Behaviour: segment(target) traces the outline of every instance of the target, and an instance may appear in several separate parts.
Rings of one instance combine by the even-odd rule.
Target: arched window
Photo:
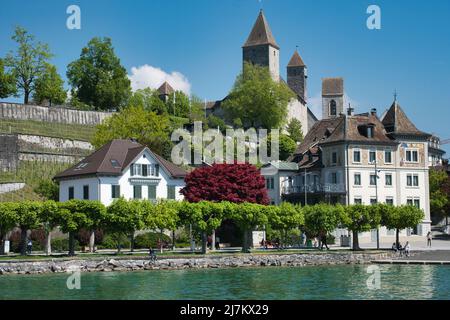
[[[331,100],[330,103],[329,107],[330,111],[329,109],[329,114],[332,116],[336,116],[337,114],[336,104],[335,100]]]

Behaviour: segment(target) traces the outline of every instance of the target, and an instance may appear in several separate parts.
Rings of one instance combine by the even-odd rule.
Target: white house
[[[105,145],[72,167],[55,176],[54,180],[58,182],[60,187],[59,196],[59,201],[66,201],[72,199],[99,200],[106,206],[110,205],[116,198],[123,197],[127,199],[169,199],[182,200],[184,196],[180,195],[180,189],[184,187],[184,178],[187,172],[153,152],[149,148],[131,140],[124,140],[116,139]]]

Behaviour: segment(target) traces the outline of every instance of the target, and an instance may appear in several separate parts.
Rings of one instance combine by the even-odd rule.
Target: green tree
[[[325,236],[329,233],[336,229],[341,222],[344,214],[344,208],[340,205],[316,204],[317,205],[303,207],[304,216],[305,220],[304,228],[306,233],[309,238]]]
[[[261,127],[269,129],[274,128],[279,128],[286,122],[288,102],[294,97],[293,92],[282,82],[275,82],[270,75],[268,68],[250,64],[244,62],[243,72],[238,76],[233,88],[227,98],[223,101],[222,106],[227,119],[237,124],[238,118],[245,127]]]
[[[36,42],[34,36],[29,34],[23,27],[16,27],[14,34],[12,38],[18,45],[17,51],[8,53],[5,60],[5,65],[9,67],[16,81],[16,86],[23,94],[24,100],[24,104],[28,104],[30,95],[34,92],[36,81],[42,74],[45,70],[48,61],[52,56],[47,44]]]
[[[39,219],[40,221],[46,236],[45,243],[45,247],[44,252],[45,250],[46,255],[51,255],[52,250],[51,247],[51,233],[58,225],[59,221],[58,216],[59,218],[59,212],[60,208],[57,202],[49,200],[42,203],[42,207],[39,213]]]
[[[18,225],[21,230],[21,242],[20,247],[21,255],[26,255],[27,245],[27,234],[28,230],[34,229],[38,227],[40,223],[40,212],[42,209],[42,204],[38,202],[34,202],[28,201],[30,202],[23,202],[19,203],[16,209],[18,218]]]
[[[270,207],[268,206],[245,202],[234,206],[234,209],[232,213],[232,219],[239,227],[243,232],[243,246],[242,251],[248,253],[250,249],[251,231],[257,228],[263,227],[264,225],[268,224],[269,218],[269,213]]]
[[[140,89],[135,91],[131,97],[129,101],[129,105],[136,106],[141,106],[147,111],[152,111],[159,115],[167,114],[168,110],[166,105],[164,101],[160,99],[158,91],[150,88],[146,88],[144,89]]]
[[[82,49],[81,54],[79,59],[72,62],[68,65],[67,77],[72,88],[72,96],[82,103],[91,106],[97,110],[119,109],[125,106],[131,94],[130,80],[128,79],[126,69],[120,64],[120,60],[115,54],[110,38],[103,38],[95,37],[89,41],[88,45]]]
[[[5,255],[4,246],[4,241],[8,239],[6,237],[8,232],[12,230],[17,224],[19,221],[17,213],[17,204],[15,203],[0,202],[0,255]]]
[[[289,137],[289,136],[281,134],[279,138],[279,156],[280,160],[286,160],[291,155],[295,152],[297,146],[294,140]]]
[[[450,202],[450,195],[445,185],[449,183],[450,179],[445,171],[445,170],[430,168],[429,173],[430,202],[430,211],[433,216],[443,217],[447,218],[450,213],[446,210]]]
[[[132,241],[136,230],[141,230],[144,226],[144,218],[145,210],[142,202],[137,200],[127,201],[122,198],[116,200],[108,207],[104,227],[107,232],[110,232],[117,244],[118,254],[121,250],[121,244],[125,237],[132,236]]]
[[[45,198],[49,200],[59,201],[59,185],[53,181],[49,179],[45,179],[47,180],[41,180],[38,185],[34,190],[36,193]]]
[[[140,143],[147,146],[153,151],[163,156],[168,156],[167,151],[171,145],[169,137],[170,125],[169,118],[165,115],[159,115],[152,111],[147,111],[141,106],[130,106],[123,109],[119,112],[104,120],[101,124],[97,126],[92,142],[93,146],[98,148],[110,141],[114,139],[135,139]]]
[[[103,225],[107,222],[106,207],[99,201],[87,200],[85,201],[80,201],[78,207],[79,205],[79,211],[85,213],[87,217],[90,222],[90,231],[89,248],[90,252],[94,252],[95,242],[95,231],[103,227]]]
[[[269,224],[272,229],[282,231],[282,244],[286,244],[289,231],[295,228],[297,228],[304,224],[304,218],[303,213],[299,205],[294,205],[288,202],[283,202],[278,206],[267,206],[270,210],[268,216],[269,220]]]
[[[66,101],[67,96],[66,92],[64,88],[64,81],[58,73],[54,65],[46,64],[45,70],[42,73],[36,80],[35,89],[33,96],[34,101],[38,104],[42,104],[46,101],[48,101],[50,107],[53,103],[56,104],[62,104]]]
[[[82,229],[91,229],[93,222],[89,217],[85,209],[85,200],[73,199],[60,204],[60,210],[58,210],[57,222],[60,227],[61,231],[69,234],[69,249],[68,256],[75,256],[75,235]]]
[[[396,243],[397,249],[399,246],[399,234],[400,230],[407,228],[413,228],[422,221],[424,217],[424,213],[421,209],[414,206],[407,205],[395,207],[393,206],[386,206],[382,207],[381,214],[381,224],[389,229],[396,229]]]
[[[303,141],[303,135],[301,122],[296,118],[292,118],[289,122],[287,126],[287,130],[289,137],[297,143]]]
[[[16,86],[16,82],[15,78],[12,74],[5,71],[5,65],[4,60],[0,59],[0,98],[5,98],[16,94],[17,90]]]
[[[352,232],[353,244],[353,250],[360,250],[358,234],[362,232],[368,231],[379,226],[381,220],[381,216],[380,211],[376,205],[371,206],[367,206],[359,204],[351,205],[345,207],[345,211],[342,217],[342,222],[345,227]]]

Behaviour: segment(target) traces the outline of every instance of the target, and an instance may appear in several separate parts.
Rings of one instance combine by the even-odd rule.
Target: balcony
[[[345,188],[344,184],[336,184],[327,183],[323,184],[312,184],[304,186],[305,185],[283,187],[282,190],[282,194],[287,194],[304,193],[306,187],[306,192],[309,193],[345,193]]]

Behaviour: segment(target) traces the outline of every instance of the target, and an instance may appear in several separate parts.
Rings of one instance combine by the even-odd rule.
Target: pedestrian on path
[[[427,234],[427,247],[431,247],[432,238],[432,234],[430,230]]]
[[[410,253],[410,245],[408,241],[407,241],[405,245],[404,250],[406,256],[409,257]]]

